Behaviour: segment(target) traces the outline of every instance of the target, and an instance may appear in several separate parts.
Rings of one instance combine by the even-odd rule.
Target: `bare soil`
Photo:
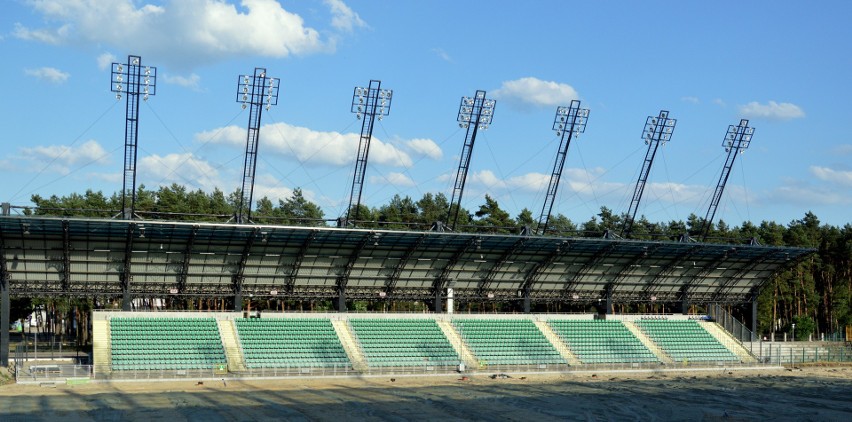
[[[63,384],[0,386],[0,421],[203,421],[252,421],[275,420],[300,421],[320,420],[337,421],[479,420],[524,421],[604,420],[691,421],[711,420],[852,421],[852,366],[814,367],[792,369],[638,373],[590,373],[492,376],[497,374],[458,376],[298,379],[250,381],[134,382],[96,383],[71,386]]]

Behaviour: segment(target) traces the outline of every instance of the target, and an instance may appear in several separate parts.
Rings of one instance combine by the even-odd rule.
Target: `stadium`
[[[560,143],[538,218],[517,226],[464,225],[472,219],[462,205],[476,138],[491,125],[496,102],[483,89],[460,99],[457,121],[464,140],[448,202],[429,223],[364,219],[362,199],[374,126],[389,114],[394,93],[375,80],[354,89],[350,109],[361,125],[347,206],[340,217],[274,224],[252,215],[263,112],[277,105],[280,82],[261,67],[238,78],[236,101],[249,113],[241,184],[228,215],[142,211],[138,203],[137,162],[141,102],[156,94],[157,69],[133,55],[111,65],[111,91],[126,105],[122,185],[117,209],[82,209],[2,204],[0,239],[0,365],[10,370],[15,389],[0,387],[3,420],[64,419],[225,419],[232,420],[409,419],[675,420],[764,419],[782,405],[788,419],[846,419],[852,412],[848,405],[852,349],[841,340],[797,342],[795,321],[789,339],[776,320],[770,339],[758,335],[758,298],[773,281],[819,251],[814,247],[763,246],[758,239],[712,239],[713,223],[737,156],[748,149],[755,131],[746,118],[729,126],[722,142],[726,157],[704,218],[682,233],[647,233],[634,227],[658,148],[671,140],[677,122],[666,109],[647,117],[641,136],[647,147],[623,223],[596,233],[568,232],[554,226],[552,219],[570,142],[584,132],[591,112],[576,99],[557,107],[551,127]],[[25,316],[15,301],[46,302],[86,302],[82,310],[33,308]],[[76,350],[64,350],[54,331],[77,333]],[[34,322],[49,311],[56,329]],[[9,333],[15,319],[21,328]]]

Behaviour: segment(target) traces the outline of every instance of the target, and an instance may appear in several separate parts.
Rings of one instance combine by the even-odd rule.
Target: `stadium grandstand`
[[[9,297],[91,297],[103,308],[93,313],[93,376],[138,378],[143,374],[232,376],[396,373],[501,370],[559,371],[587,367],[649,367],[691,365],[732,365],[754,363],[756,358],[731,334],[703,314],[689,313],[697,305],[755,303],[758,290],[776,273],[811,253],[811,249],[689,242],[423,231],[404,231],[159,221],[1,216],[0,221],[0,260],[3,324],[8,324]],[[428,304],[428,311],[416,313],[346,312],[353,301],[408,301]],[[332,301],[337,312],[251,311],[251,302]],[[216,310],[194,311],[141,306],[144,300],[167,304],[215,299]],[[666,305],[669,311],[640,315],[615,312],[622,303]],[[459,311],[470,304],[515,304],[511,313]],[[537,313],[543,303],[572,304],[583,313]],[[8,352],[8,331],[1,346]]]

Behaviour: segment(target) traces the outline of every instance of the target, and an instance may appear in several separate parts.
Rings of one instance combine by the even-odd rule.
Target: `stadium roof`
[[[590,301],[602,298],[609,289],[613,301],[680,300],[685,292],[691,302],[742,302],[751,300],[754,288],[766,282],[773,274],[810,253],[812,249],[742,245],[508,235],[225,224],[4,216],[0,218],[0,271],[6,272],[12,296],[40,296],[49,295],[94,296],[122,295],[122,281],[127,278],[133,297],[161,297],[174,295],[232,297],[238,290],[244,295],[290,299],[336,298],[342,287],[348,299],[433,299],[435,292],[452,286],[458,300],[517,300],[528,290],[531,300]]]

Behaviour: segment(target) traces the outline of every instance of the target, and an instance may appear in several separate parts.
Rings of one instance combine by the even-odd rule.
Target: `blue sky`
[[[31,195],[69,194],[90,188],[110,194],[121,189],[125,109],[109,90],[110,64],[134,54],[159,71],[157,94],[140,108],[139,181],[149,187],[174,183],[211,191],[215,186],[229,193],[240,186],[248,114],[235,101],[237,76],[262,66],[281,81],[279,104],[263,115],[255,196],[286,197],[298,186],[332,218],[342,214],[348,202],[360,124],[349,110],[353,88],[377,79],[395,94],[390,115],[376,125],[363,196],[365,204],[378,207],[396,194],[419,199],[425,192],[451,192],[464,136],[456,121],[459,99],[481,89],[497,101],[493,124],[477,138],[462,206],[475,211],[488,193],[514,216],[525,206],[538,218],[559,140],[551,129],[555,108],[577,98],[592,111],[585,134],[572,142],[554,211],[585,222],[603,206],[625,213],[646,150],[641,138],[645,118],[666,108],[678,122],[671,142],[660,148],[639,211],[653,221],[685,220],[691,212],[704,216],[725,159],[722,143],[727,127],[746,117],[756,129],[751,148],[737,159],[716,217],[732,224],[766,220],[787,223],[812,210],[824,223],[848,224],[852,193],[852,95],[851,2],[829,1],[808,5],[792,1],[679,1],[525,2],[316,0],[288,1],[260,0],[5,0],[0,7],[0,42],[3,131],[0,158],[0,200],[26,206]]]

